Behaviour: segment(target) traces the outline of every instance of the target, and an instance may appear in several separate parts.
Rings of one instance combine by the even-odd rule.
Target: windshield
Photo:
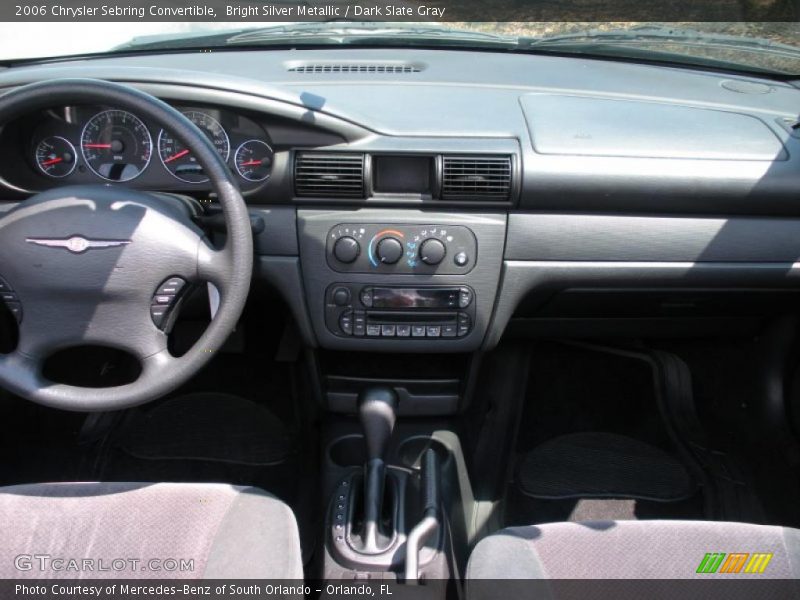
[[[0,60],[8,61],[123,52],[151,52],[201,48],[229,49],[339,45],[452,47],[611,57],[700,65],[771,74],[800,75],[800,24],[793,22],[701,22],[671,23],[615,22],[503,22],[413,23],[332,21],[296,23],[265,23],[244,27],[238,22],[201,23],[127,22],[94,23],[88,22],[3,24],[10,30],[0,38]]]

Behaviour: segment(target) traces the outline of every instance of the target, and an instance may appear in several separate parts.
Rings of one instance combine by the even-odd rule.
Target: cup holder
[[[440,465],[444,466],[451,456],[450,450],[441,442],[428,436],[417,436],[406,439],[402,442],[397,451],[398,462],[403,466],[412,469],[419,469],[424,455],[428,449],[433,448],[437,455]]]
[[[394,464],[411,469],[419,469],[423,455],[429,448],[433,448],[437,455],[442,466],[451,458],[451,452],[445,444],[428,436],[421,435],[404,439],[394,451],[389,453],[389,464]],[[330,463],[339,468],[362,467],[366,461],[366,450],[364,437],[358,433],[337,438],[328,445],[327,455]]]
[[[342,437],[337,439],[330,444],[328,448],[328,456],[330,461],[335,465],[343,468],[357,466],[363,466],[366,460],[366,451],[364,437],[356,434]]]

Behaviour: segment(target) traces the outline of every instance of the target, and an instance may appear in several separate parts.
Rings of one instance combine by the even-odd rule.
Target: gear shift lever
[[[376,386],[364,389],[359,395],[358,402],[359,416],[364,434],[367,451],[367,461],[365,465],[364,527],[363,536],[364,551],[371,553],[380,551],[378,537],[379,533],[378,526],[380,520],[385,481],[385,467],[384,458],[396,419],[396,410],[398,401],[396,392],[388,386]]]

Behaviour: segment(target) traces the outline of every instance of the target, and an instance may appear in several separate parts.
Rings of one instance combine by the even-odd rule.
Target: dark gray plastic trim
[[[786,262],[767,263],[763,262],[745,263],[612,261],[606,262],[576,261],[505,261],[496,309],[484,345],[484,349],[492,349],[500,339],[512,315],[524,297],[534,294],[543,303],[554,294],[562,290],[575,287],[612,289],[616,287],[629,289],[634,288],[756,288],[780,289],[800,287],[800,263]]]
[[[619,215],[515,213],[509,216],[507,246],[505,258],[509,260],[616,261],[694,261],[717,262],[793,262],[800,258],[800,219],[727,217],[617,216]]]

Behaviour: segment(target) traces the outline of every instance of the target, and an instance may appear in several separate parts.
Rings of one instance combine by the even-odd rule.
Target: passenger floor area
[[[531,373],[519,431],[514,476],[507,492],[505,526],[562,521],[669,518],[704,519],[702,488],[692,475],[694,471],[675,447],[660,414],[652,368],[648,363],[629,356],[576,345],[539,344],[533,351]]]

